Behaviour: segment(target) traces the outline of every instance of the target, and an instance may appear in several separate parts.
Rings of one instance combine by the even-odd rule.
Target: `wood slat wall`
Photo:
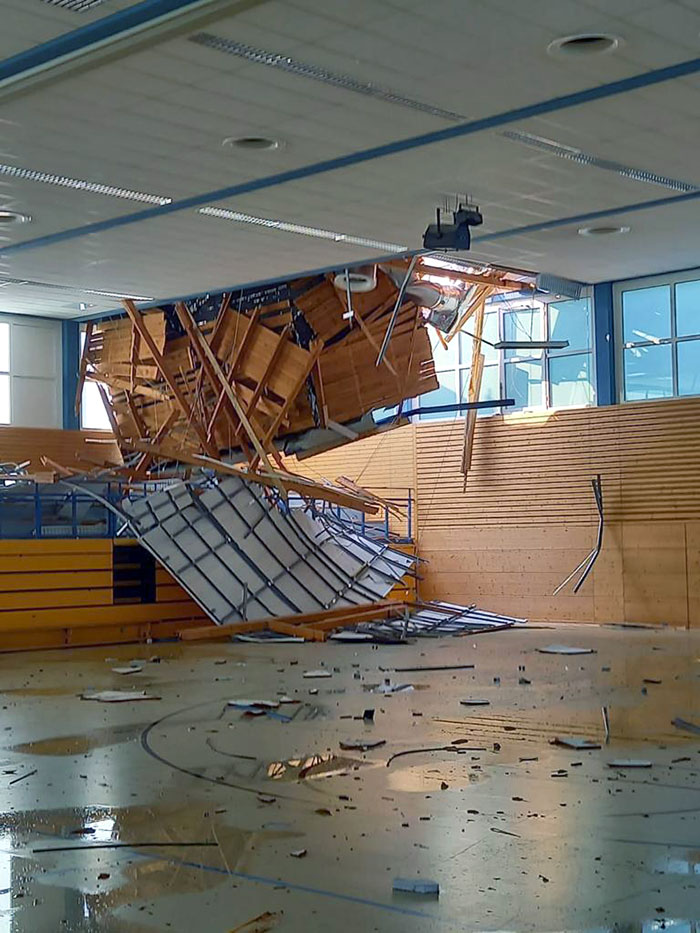
[[[700,399],[682,399],[484,419],[477,423],[473,463],[465,494],[459,469],[462,445],[461,421],[420,425],[415,439],[420,531],[442,527],[448,519],[451,526],[559,523],[568,524],[594,522],[596,513],[589,481],[598,472],[602,476],[606,515],[609,521],[659,521],[700,517]]]
[[[387,435],[388,453],[362,442],[374,454],[367,469],[358,443],[305,462],[308,468],[341,471],[371,488],[390,484],[398,464],[411,464],[410,442],[415,443],[417,542],[420,556],[429,562],[422,568],[421,596],[469,603],[475,601],[486,608],[540,620],[665,623],[680,626],[700,626],[700,399],[676,399],[607,407],[525,414],[477,420],[473,460],[466,491],[462,491],[461,461],[463,420],[423,423]],[[554,598],[552,591],[594,546],[598,518],[589,481],[598,473],[602,475],[606,522],[604,547],[592,574],[576,596],[568,589]],[[409,468],[401,479],[412,482]]]
[[[30,460],[29,471],[48,469],[41,464],[41,455],[46,456],[65,466],[78,466],[77,461],[86,456],[116,464],[122,462],[119,450],[110,433],[102,431],[66,431],[58,429],[39,429],[10,426],[0,426],[0,462],[21,463]],[[88,438],[112,442],[96,444],[85,444]],[[83,469],[90,466],[83,461]]]
[[[324,478],[334,481],[338,476],[345,475],[385,497],[404,497],[408,489],[415,489],[415,424],[406,426],[355,441],[298,462],[295,458],[288,458],[288,466],[296,472],[316,480]]]

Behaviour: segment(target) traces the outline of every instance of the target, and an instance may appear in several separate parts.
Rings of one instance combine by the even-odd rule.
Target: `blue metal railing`
[[[0,539],[46,538],[114,538],[122,532],[123,524],[116,513],[90,493],[95,493],[117,509],[127,492],[126,484],[121,482],[94,482],[83,484],[89,492],[59,484],[38,484],[22,481],[3,481],[0,476]],[[369,515],[318,499],[313,501],[312,512],[342,523],[346,528],[376,540],[408,543],[413,540],[413,495],[408,489],[406,497],[386,499],[390,507],[381,507],[377,515]],[[163,487],[161,482],[128,483],[129,498],[142,498]],[[288,508],[310,508],[307,500],[292,493],[287,503]],[[399,519],[391,513],[397,510],[405,517]]]
[[[371,515],[334,504],[324,500],[316,499],[313,503],[313,512],[340,522],[350,530],[373,539],[397,543],[411,543],[413,539],[413,503],[412,492],[409,488],[405,497],[384,498],[388,505],[380,508],[377,514]],[[291,494],[288,501],[289,508],[308,508],[308,501],[299,496]],[[391,511],[401,513],[403,517],[399,518]]]
[[[114,538],[119,532],[121,526],[117,514],[89,493],[58,484],[39,484],[22,481],[3,481],[0,477],[0,538],[10,539],[29,538]],[[97,493],[111,505],[118,507],[126,492],[123,482],[86,483],[86,488]],[[158,483],[129,484],[129,496],[143,497],[158,489]]]

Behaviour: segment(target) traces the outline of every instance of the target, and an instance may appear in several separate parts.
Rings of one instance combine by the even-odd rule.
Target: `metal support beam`
[[[596,400],[597,405],[611,405],[617,403],[616,356],[616,347],[613,302],[613,289],[611,281],[594,285],[593,294],[593,305]]]
[[[80,420],[75,410],[75,401],[78,384],[78,374],[80,363],[80,325],[73,321],[62,321],[62,425],[65,430],[80,430]]]

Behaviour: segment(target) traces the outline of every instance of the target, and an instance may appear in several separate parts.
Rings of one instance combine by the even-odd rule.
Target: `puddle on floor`
[[[27,754],[55,756],[72,756],[86,753],[95,749],[132,740],[138,737],[143,729],[148,723],[144,722],[139,724],[132,724],[125,726],[108,727],[92,730],[86,733],[63,736],[50,737],[45,739],[9,746],[7,750]]]
[[[203,802],[197,807],[190,799],[187,808],[151,806],[121,808],[99,807],[35,811],[12,811],[0,814],[0,876],[8,879],[9,886],[0,890],[0,919],[41,907],[43,915],[49,905],[55,903],[56,930],[62,918],[72,931],[139,930],[132,924],[120,926],[112,916],[120,907],[132,904],[137,893],[137,901],[149,903],[171,891],[175,872],[178,893],[198,893],[224,883],[231,885],[230,871],[250,872],[253,859],[268,847],[297,838],[302,834],[286,829],[244,830],[228,824],[235,811]],[[91,848],[113,842],[141,844],[154,843],[150,847]],[[77,851],[36,851],[67,847]],[[16,928],[32,929],[31,925]]]

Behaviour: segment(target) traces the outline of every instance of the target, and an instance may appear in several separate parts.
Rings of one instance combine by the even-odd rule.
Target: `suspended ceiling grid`
[[[358,2],[307,0],[290,4],[270,1],[206,25],[207,32],[379,85],[422,104],[455,111],[453,120],[285,72],[195,44],[184,35],[3,102],[0,116],[5,134],[1,162],[178,199],[292,170],[363,149],[480,118],[692,58],[700,48],[700,2],[633,0],[611,4],[562,0],[418,3],[413,0]],[[422,231],[445,192],[469,191],[481,205],[486,219],[474,243],[475,256],[595,281],[700,262],[692,240],[700,213],[697,201],[616,217],[614,223],[630,222],[630,235],[597,241],[577,236],[578,222],[550,231],[533,230],[490,241],[490,236],[546,222],[675,196],[672,190],[565,160],[504,137],[503,131],[525,132],[689,183],[700,184],[696,155],[699,78],[687,77],[495,128],[211,203],[219,207],[414,249],[420,245]],[[114,299],[81,293],[86,288],[158,298],[290,275],[303,270],[360,261],[389,251],[205,217],[192,209],[0,256],[0,286],[4,276],[73,287],[60,295],[34,286],[0,287],[0,309],[73,317],[83,301],[98,310],[114,307]],[[0,205],[31,214],[33,222],[12,229],[9,245],[134,213],[152,205],[0,175]],[[545,54],[546,45],[557,35],[593,30],[622,34],[626,43],[613,55],[559,59]],[[15,24],[14,34],[28,36],[39,6],[54,30],[59,16],[70,30],[87,15],[63,12],[38,0],[2,0],[0,12]],[[225,136],[262,135],[280,139],[284,146],[273,152],[244,152],[221,145]],[[108,0],[89,15],[116,10],[115,0]]]

